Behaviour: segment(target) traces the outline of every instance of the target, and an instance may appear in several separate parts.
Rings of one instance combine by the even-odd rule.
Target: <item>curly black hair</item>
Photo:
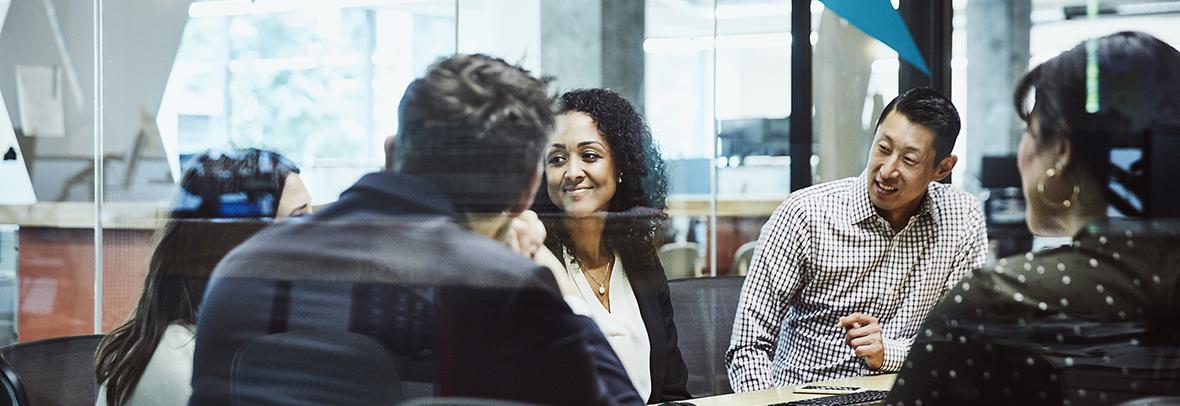
[[[603,239],[606,247],[625,256],[638,255],[643,258],[654,258],[667,217],[666,208],[668,188],[666,165],[643,118],[631,103],[618,93],[605,89],[578,89],[567,92],[560,97],[560,113],[579,112],[589,115],[608,144],[621,182],[609,203]],[[563,246],[574,257],[572,239],[562,225],[562,210],[553,203],[547,193],[546,186],[542,184],[532,207],[539,214],[549,233],[546,243],[549,247]]]

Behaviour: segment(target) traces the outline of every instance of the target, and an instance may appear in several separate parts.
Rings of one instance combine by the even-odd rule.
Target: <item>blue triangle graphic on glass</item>
[[[899,57],[913,65],[929,76],[930,72],[899,12],[893,8],[890,0],[821,0],[824,5],[870,36],[875,38],[899,53]]]

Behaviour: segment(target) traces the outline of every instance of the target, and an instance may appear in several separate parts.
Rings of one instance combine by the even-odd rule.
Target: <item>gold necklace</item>
[[[597,291],[599,295],[605,295],[606,291],[606,286],[604,282],[599,280],[593,276],[591,272],[587,269],[583,269],[583,271],[586,275],[590,277],[592,281],[599,285]],[[606,275],[603,280],[605,281],[609,279],[609,274],[613,267],[614,257],[612,254],[608,262],[607,271]]]

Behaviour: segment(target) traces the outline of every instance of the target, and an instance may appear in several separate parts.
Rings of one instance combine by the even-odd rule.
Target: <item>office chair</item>
[[[746,275],[752,260],[758,240],[755,240],[744,243],[737,249],[732,262],[730,271],[730,275],[738,275],[742,276]]]
[[[97,387],[94,365],[95,351],[103,335],[87,335],[55,338],[11,345],[0,349],[0,378],[4,390],[3,399],[14,405],[29,406],[54,405],[93,405],[97,395]]]
[[[394,405],[404,400],[395,361],[382,345],[367,336],[340,331],[316,331],[293,331],[259,337],[242,346],[235,355],[232,366],[230,391],[234,404],[265,405],[314,405],[337,404],[360,405]]]
[[[681,279],[668,281],[674,312],[674,320],[678,330],[679,346],[689,373],[687,388],[694,396],[701,397],[732,393],[725,365],[725,353],[728,347],[744,277],[734,276]]]
[[[658,252],[658,257],[668,279],[692,278],[697,276],[701,261],[698,244],[690,242],[678,242],[663,245]]]

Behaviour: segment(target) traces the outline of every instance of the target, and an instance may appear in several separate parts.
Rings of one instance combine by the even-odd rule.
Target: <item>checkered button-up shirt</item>
[[[879,318],[884,345],[884,364],[877,372],[898,372],[924,317],[950,287],[972,269],[982,266],[987,258],[986,224],[978,201],[969,194],[945,184],[931,183],[920,209],[902,230],[896,232],[876,211],[869,200],[866,175],[816,185],[791,194],[764,226],[742,291],[726,359],[731,385],[737,392],[868,374],[867,366],[844,342],[845,330],[837,325],[840,317],[859,312]]]

